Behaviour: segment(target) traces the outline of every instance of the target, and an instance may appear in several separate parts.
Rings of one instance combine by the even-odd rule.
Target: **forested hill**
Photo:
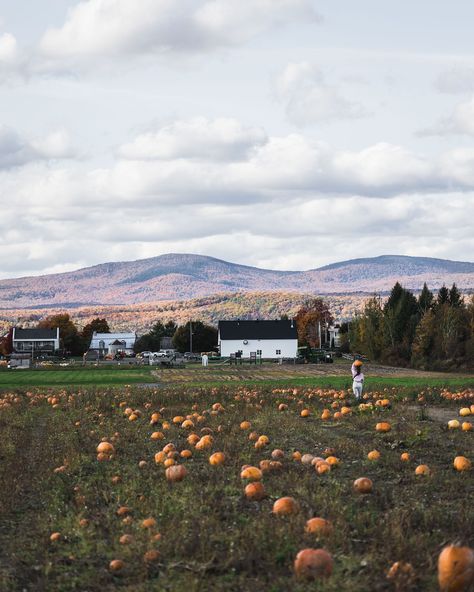
[[[280,271],[257,268],[228,262],[211,257],[188,254],[169,254],[136,261],[106,263],[66,273],[0,280],[0,308],[51,306],[65,306],[74,307],[87,305],[132,304],[170,300],[182,300],[203,297],[211,294],[248,291],[280,291],[313,294],[369,293],[388,291],[397,280],[407,288],[419,289],[426,281],[430,288],[435,290],[445,284],[456,282],[461,290],[474,290],[474,263],[453,261],[422,257],[390,256],[350,260],[307,271]]]

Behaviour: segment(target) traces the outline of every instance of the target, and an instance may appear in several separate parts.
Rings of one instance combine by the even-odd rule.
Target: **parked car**
[[[153,355],[151,351],[143,351],[136,355],[139,356],[142,358],[148,358]]]

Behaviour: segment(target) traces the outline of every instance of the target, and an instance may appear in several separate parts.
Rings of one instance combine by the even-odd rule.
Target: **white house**
[[[20,328],[14,327],[12,337],[14,352],[21,353],[44,353],[51,354],[60,349],[60,337],[59,328],[54,329],[34,328]]]
[[[218,340],[221,357],[228,357],[232,354],[240,352],[242,358],[251,358],[251,352],[264,359],[296,358],[298,345],[296,323],[292,320],[277,320],[273,321],[261,320],[238,320],[234,321],[218,321]]]
[[[132,354],[136,339],[136,333],[100,333],[94,332],[92,336],[91,343],[89,349],[99,351],[102,355],[115,354],[119,352],[128,353]]]

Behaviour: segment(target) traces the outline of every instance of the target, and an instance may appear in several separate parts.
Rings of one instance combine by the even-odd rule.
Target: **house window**
[[[99,349],[105,349],[105,342],[102,340],[100,340],[99,343]]]
[[[262,356],[262,350],[260,349],[258,349],[256,353],[257,353],[258,356]]]
[[[276,350],[276,355],[281,355],[281,350],[279,349]]]

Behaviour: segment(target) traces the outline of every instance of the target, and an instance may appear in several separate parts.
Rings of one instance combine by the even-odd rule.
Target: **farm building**
[[[136,339],[136,333],[100,333],[94,332],[92,336],[91,342],[89,350],[99,351],[98,352],[103,355],[122,353],[132,353]]]
[[[261,320],[238,320],[234,321],[219,321],[218,328],[218,340],[221,356],[226,357],[239,352],[243,358],[251,358],[251,352],[264,359],[296,358],[298,345],[296,323],[291,320],[277,320],[273,321]]]
[[[54,329],[32,328],[20,328],[14,327],[12,336],[13,346],[13,351],[19,353],[48,354],[52,354],[60,348],[60,337],[59,328]]]

